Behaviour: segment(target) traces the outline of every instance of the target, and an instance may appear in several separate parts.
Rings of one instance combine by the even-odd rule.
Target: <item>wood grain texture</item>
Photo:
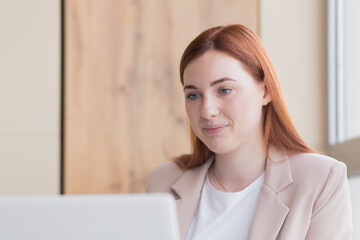
[[[199,33],[209,27],[228,23],[242,23],[257,31],[257,1],[249,0],[200,1],[186,0],[169,1],[165,0],[68,0],[65,4],[65,157],[65,194],[86,193],[110,193],[143,192],[148,174],[157,165],[190,150],[188,128],[184,105],[184,98],[178,74],[178,68],[181,55],[188,43]]]

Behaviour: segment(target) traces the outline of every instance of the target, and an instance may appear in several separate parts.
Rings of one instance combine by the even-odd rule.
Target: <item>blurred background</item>
[[[185,113],[183,96],[178,71],[180,57],[187,44],[203,30],[218,25],[237,23],[246,25],[261,37],[278,71],[291,115],[300,133],[311,147],[347,163],[353,202],[360,202],[360,160],[360,98],[358,94],[360,87],[360,32],[359,1],[349,0],[170,0],[0,0],[0,195],[111,193],[144,192],[147,176],[155,166],[176,156],[190,151],[188,125]],[[359,206],[354,204],[354,213],[359,211]]]

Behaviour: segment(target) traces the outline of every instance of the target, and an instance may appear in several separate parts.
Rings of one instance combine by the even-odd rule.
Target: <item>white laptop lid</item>
[[[163,240],[180,239],[176,210],[175,201],[172,196],[165,194],[121,194],[117,195],[83,195],[16,197],[0,197],[0,239],[13,240],[79,240],[83,239],[90,240],[96,239],[107,240],[132,239],[130,240],[150,239]]]

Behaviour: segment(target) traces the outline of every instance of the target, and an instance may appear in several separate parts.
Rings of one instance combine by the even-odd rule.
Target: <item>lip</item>
[[[225,124],[221,125],[212,125],[204,127],[203,130],[209,135],[214,135],[219,133],[226,129],[229,125]]]

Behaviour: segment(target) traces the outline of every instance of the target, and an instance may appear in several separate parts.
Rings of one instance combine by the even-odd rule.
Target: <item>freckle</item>
[[[176,123],[181,125],[182,123],[183,125],[184,121],[182,117],[177,117],[176,122]]]
[[[119,183],[113,183],[112,185],[111,183],[111,188],[115,190],[119,190],[122,189],[122,185]]]
[[[124,86],[119,86],[118,88],[118,92],[123,93],[126,91],[126,87]]]

